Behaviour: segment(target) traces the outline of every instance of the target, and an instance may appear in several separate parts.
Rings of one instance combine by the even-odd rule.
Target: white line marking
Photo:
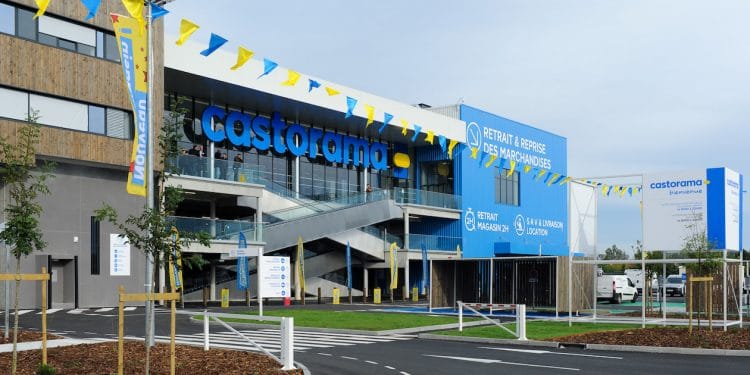
[[[88,310],[89,309],[74,309],[67,312],[69,314],[80,314]]]
[[[367,360],[365,360],[365,362],[370,364],[377,365],[378,365],[378,362]]]
[[[327,356],[332,356],[332,354],[326,353],[317,353],[318,355]]]
[[[358,359],[353,357],[343,356],[341,356],[341,358],[346,359],[353,360],[357,361]]]
[[[401,370],[400,374],[405,375],[411,375],[409,373],[402,371]]]
[[[34,310],[19,310],[18,313],[18,315],[22,315],[30,312]]]
[[[63,309],[59,308],[54,308],[52,309],[47,309],[46,313],[49,315],[50,314],[52,314]],[[41,311],[37,313],[37,315],[41,315],[42,313]]]
[[[395,368],[390,366],[383,366],[386,368],[390,370],[395,370]]]
[[[546,368],[560,370],[577,371],[581,370],[577,368],[571,368],[551,366],[541,365],[522,363],[512,362],[508,362],[500,360],[492,359],[449,356],[434,355],[424,354],[424,356],[464,361],[481,363],[490,364],[500,364],[509,365],[530,367],[541,368]]]
[[[485,347],[479,347],[480,349],[484,349],[504,351],[518,352],[534,354],[546,354],[565,355],[570,356],[589,357],[593,358],[616,359],[621,360],[624,358],[622,357],[608,356],[596,355],[558,352],[542,350],[517,349],[511,348]]]
[[[95,312],[108,312],[113,310],[113,308],[111,307],[107,307],[105,308],[101,308],[94,311]]]
[[[124,311],[133,311],[137,309],[137,307],[131,306],[127,307],[126,308],[125,306]]]

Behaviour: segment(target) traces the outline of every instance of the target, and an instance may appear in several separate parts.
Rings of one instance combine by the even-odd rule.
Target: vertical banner
[[[168,263],[170,282],[172,287],[172,291],[175,292],[179,289],[182,289],[183,284],[183,280],[181,256],[178,251],[177,247],[179,240],[179,233],[176,227],[172,226],[171,231],[172,253],[171,258]]]
[[[304,296],[305,287],[304,264],[304,254],[303,241],[301,235],[298,239],[297,250],[298,268],[297,273],[299,281],[300,288],[302,293],[301,292],[301,297],[304,301],[305,294]]]
[[[427,248],[424,242],[421,243],[422,261],[422,284],[424,293],[426,293],[428,286],[428,255]]]
[[[346,253],[346,257],[347,279],[347,288],[351,289],[352,287],[352,280],[351,259],[351,252],[350,245],[349,241],[347,241]]]
[[[397,289],[398,281],[398,270],[396,262],[396,257],[395,250],[397,246],[395,242],[390,245],[389,251],[390,265],[390,274],[391,276],[390,289]]]
[[[245,256],[238,256],[237,261],[237,286],[238,290],[242,291],[246,290],[249,286],[249,275],[248,262],[248,258],[245,254]],[[239,233],[238,248],[241,249],[246,249],[247,247],[246,236],[241,232]]]
[[[148,95],[148,87],[147,78],[148,74],[147,45],[148,37],[146,27],[134,18],[112,13],[111,16],[120,54],[126,86],[130,97],[136,126],[126,189],[129,194],[146,196],[146,181],[147,161],[148,157],[147,152],[149,132]]]

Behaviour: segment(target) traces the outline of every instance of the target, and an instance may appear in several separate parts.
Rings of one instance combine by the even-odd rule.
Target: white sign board
[[[110,234],[110,276],[130,276],[131,250],[126,238],[120,238],[118,234]]]
[[[741,178],[739,172],[724,168],[724,175],[725,178],[723,182],[724,186],[725,212],[724,210],[725,242],[725,248],[732,250],[738,250],[741,248],[740,237],[742,209],[740,204],[741,186],[740,187]]]
[[[584,255],[593,255],[596,250],[597,208],[597,192],[596,187],[575,181],[571,181],[569,185],[569,248],[572,253],[580,253]]]
[[[644,175],[643,182],[643,234],[644,248],[648,250],[681,250],[686,238],[706,230],[707,202],[706,169],[687,171]]]
[[[259,275],[261,279],[259,282],[261,296],[264,298],[281,298],[290,297],[290,283],[291,279],[290,266],[290,257],[268,256],[260,256],[260,271]]]

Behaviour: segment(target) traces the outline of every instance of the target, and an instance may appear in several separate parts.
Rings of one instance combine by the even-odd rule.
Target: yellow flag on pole
[[[506,177],[510,177],[514,172],[516,166],[516,162],[515,160],[511,160],[509,161],[510,167],[506,175]]]
[[[397,247],[397,245],[394,241],[389,248],[390,268],[391,278],[390,289],[397,289],[398,281],[398,270],[396,262],[396,257],[395,250]]]
[[[374,114],[375,108],[369,104],[365,104],[364,106],[366,113],[367,117],[366,128],[370,126],[374,121]]]
[[[281,85],[286,86],[295,86],[301,76],[300,73],[290,69],[288,69],[288,76],[287,80],[281,83]]]
[[[36,19],[44,14],[51,0],[35,0],[36,3],[38,7],[38,11],[36,13],[33,17],[33,19]]]
[[[181,46],[200,26],[188,20],[183,18],[180,24],[180,35],[176,43],[176,44]]]
[[[341,93],[337,90],[327,86],[326,85],[325,89],[329,96],[334,96],[339,94]]]
[[[448,148],[448,155],[449,159],[452,159],[453,150],[458,143],[458,141],[454,140],[450,140]]]
[[[232,70],[236,70],[243,66],[249,59],[253,56],[254,52],[245,48],[241,46],[238,49],[237,61],[235,65],[230,68]]]

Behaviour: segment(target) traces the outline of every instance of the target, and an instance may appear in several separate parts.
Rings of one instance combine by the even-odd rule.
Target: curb
[[[647,346],[619,345],[591,344],[573,343],[564,343],[548,341],[540,341],[534,340],[522,341],[511,339],[499,339],[475,337],[441,335],[433,334],[419,334],[418,338],[422,339],[463,342],[523,346],[555,348],[580,347],[585,350],[615,351],[663,354],[698,355],[717,356],[750,357],[750,350],[711,349],[699,348],[665,347]]]
[[[312,332],[360,335],[378,336],[395,335],[412,334],[416,333],[454,329],[458,328],[458,323],[450,323],[446,324],[418,327],[389,330],[376,331],[332,328],[308,327],[299,326],[295,325],[295,330],[300,330]],[[272,328],[277,329],[281,326],[276,325],[253,323],[244,323],[232,322],[227,324],[242,326],[248,328],[265,329]],[[467,327],[479,326],[493,324],[485,321],[473,321],[462,324]],[[203,324],[203,320],[196,319],[194,316],[190,316],[190,321],[196,324]],[[209,325],[221,325],[218,323],[210,320]]]

